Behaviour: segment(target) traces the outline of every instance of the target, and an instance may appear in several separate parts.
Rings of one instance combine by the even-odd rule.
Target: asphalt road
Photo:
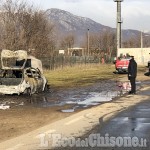
[[[80,147],[75,147],[71,148],[70,146],[66,148],[56,148],[59,149],[65,149],[72,150],[70,149],[87,150],[93,150],[91,149],[98,150],[149,150],[150,148],[150,91],[149,93],[150,88],[146,89],[138,92],[137,95],[126,96],[126,98],[129,98],[134,101],[135,100],[139,97],[144,98],[145,95],[148,96],[145,100],[132,106],[127,109],[123,111],[122,111],[105,122],[103,122],[103,117],[99,117],[99,124],[83,136],[81,138],[82,143],[83,141],[83,146],[81,143]]]
[[[97,126],[87,134],[85,135],[83,139],[88,138],[92,133],[94,137],[96,134],[97,136],[104,137],[105,140],[103,141],[103,138],[99,138],[102,140],[100,144],[98,145],[94,145],[94,149],[105,150],[149,150],[150,148],[150,100],[148,100],[131,107],[131,108],[120,113],[111,119],[100,126]],[[85,149],[93,149],[90,144],[88,148]],[[114,137],[115,139],[116,140],[112,141],[111,141]],[[126,143],[127,141],[127,137],[128,139],[128,143]],[[99,140],[97,137],[97,141]],[[115,142],[117,143],[112,143]],[[111,143],[112,145],[109,144]]]

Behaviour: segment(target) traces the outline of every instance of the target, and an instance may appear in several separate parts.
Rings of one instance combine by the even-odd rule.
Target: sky
[[[112,0],[28,0],[31,5],[31,2],[34,6],[44,10],[52,8],[56,8],[60,9],[65,10],[75,15],[89,18],[97,22],[107,26],[115,28],[116,27],[117,3]],[[125,0],[121,3],[121,7],[122,11],[121,16],[123,21],[122,26],[123,29],[133,29],[145,32],[150,31],[150,0]]]

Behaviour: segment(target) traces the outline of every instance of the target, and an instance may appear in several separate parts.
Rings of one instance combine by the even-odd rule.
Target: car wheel
[[[28,88],[23,92],[29,96],[31,96],[32,95],[31,88]]]
[[[48,91],[48,84],[46,83],[43,91],[46,92]]]

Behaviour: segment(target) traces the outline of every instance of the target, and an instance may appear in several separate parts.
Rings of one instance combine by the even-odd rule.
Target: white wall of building
[[[137,63],[137,64],[142,65],[147,65],[147,63],[150,59],[150,53],[149,55],[150,51],[150,48],[121,48],[119,49],[118,50],[118,58],[122,53],[122,55],[126,55],[128,52],[129,55],[133,55]]]

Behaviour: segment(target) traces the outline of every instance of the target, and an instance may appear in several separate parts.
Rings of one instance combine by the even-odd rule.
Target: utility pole
[[[117,17],[116,21],[117,25],[116,24],[117,28],[117,58],[118,56],[118,49],[121,48],[121,22],[122,24],[121,15],[121,2],[123,2],[123,0],[114,0],[114,2],[117,2]]]
[[[143,47],[143,34],[141,30],[141,50]]]
[[[143,51],[143,34],[141,30],[141,61],[144,66],[144,62]]]
[[[89,30],[88,28],[87,39],[87,45],[88,55],[89,57]]]

